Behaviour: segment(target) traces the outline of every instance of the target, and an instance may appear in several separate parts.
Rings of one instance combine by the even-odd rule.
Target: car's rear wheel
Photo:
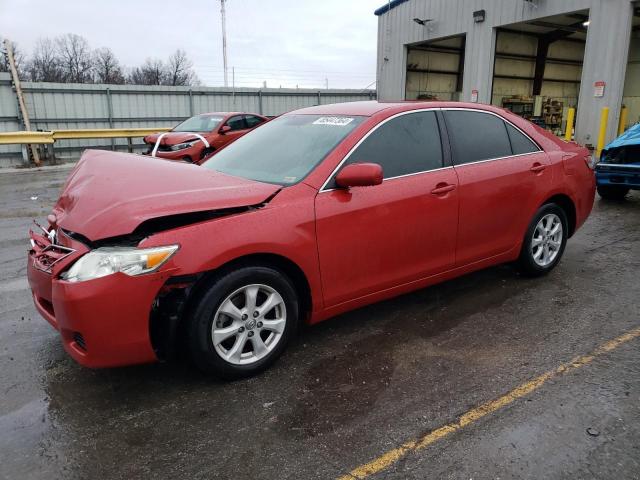
[[[201,370],[228,379],[247,377],[263,371],[279,357],[296,331],[298,322],[298,299],[291,281],[282,273],[271,267],[242,267],[214,279],[202,295],[194,309],[189,322],[188,339],[191,357]]]
[[[556,204],[550,203],[542,206],[535,214],[526,232],[519,260],[520,270],[525,274],[531,276],[539,276],[548,273],[557,265],[565,249],[568,232],[568,225],[567,216],[564,210]]]
[[[623,186],[611,185],[601,185],[597,187],[598,194],[604,199],[609,200],[622,200],[626,196],[629,191],[629,188]]]

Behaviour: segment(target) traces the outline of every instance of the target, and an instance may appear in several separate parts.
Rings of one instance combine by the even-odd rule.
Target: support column
[[[619,1],[617,2],[596,2],[590,11],[588,34],[586,43],[576,126],[576,139],[577,143],[596,145],[601,112],[603,107],[609,107],[610,111],[605,138],[605,144],[615,138],[620,115],[626,71],[633,14],[631,1]],[[606,84],[603,97],[594,97],[594,83],[603,80]]]
[[[107,104],[108,120],[109,128],[112,129],[114,128],[113,113],[113,105],[110,88],[106,88],[106,96]],[[110,141],[111,145],[111,150],[114,151],[115,149],[115,139],[111,137]]]
[[[467,102],[471,101],[472,90],[478,90],[478,103],[483,103],[490,104],[493,80],[495,52],[496,44],[496,29],[486,23],[474,24],[467,33],[464,68],[463,93],[461,100]]]

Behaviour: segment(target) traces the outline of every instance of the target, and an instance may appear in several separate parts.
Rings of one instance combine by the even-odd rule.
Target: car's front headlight
[[[155,271],[169,259],[178,249],[178,245],[165,246],[141,249],[125,247],[104,247],[93,250],[83,256],[72,265],[70,269],[61,275],[62,279],[71,282],[79,282],[102,277],[119,272],[134,276]]]
[[[185,149],[190,147],[200,140],[193,140],[191,141],[185,142],[178,144],[170,146],[169,148],[171,151],[175,151]]]

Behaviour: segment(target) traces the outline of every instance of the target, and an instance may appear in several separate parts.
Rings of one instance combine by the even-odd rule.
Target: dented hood
[[[87,150],[71,173],[52,212],[57,225],[67,230],[81,234],[92,241],[132,233],[143,221],[177,214],[234,208],[261,204],[282,187],[229,176],[197,166],[175,162],[159,162],[155,159],[143,156],[95,150]]]

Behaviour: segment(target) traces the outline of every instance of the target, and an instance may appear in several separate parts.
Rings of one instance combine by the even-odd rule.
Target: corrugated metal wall
[[[496,28],[530,20],[588,9],[590,19],[581,78],[582,87],[578,105],[578,117],[576,127],[576,139],[582,143],[596,143],[600,112],[605,105],[611,109],[607,131],[607,140],[615,138],[622,101],[626,68],[625,59],[628,53],[633,11],[631,0],[408,0],[380,16],[378,22],[378,52],[377,87],[380,100],[397,100],[405,98],[407,54],[408,46],[416,43],[440,39],[462,34],[466,34],[466,48],[462,100],[470,101],[473,90],[478,90],[478,102],[490,103],[493,80],[496,34]],[[593,97],[593,84],[597,81],[606,81],[604,97]],[[474,23],[473,12],[482,9],[486,10],[486,20],[482,23]],[[412,18],[433,19],[424,26],[413,22]]]
[[[367,100],[377,98],[374,90],[364,90],[258,89],[239,88],[234,91],[225,88],[203,87],[173,87],[155,86],[63,84],[22,82],[26,103],[33,129],[49,130],[83,128],[164,127],[173,125],[195,114],[218,111],[243,111],[273,116],[300,108],[322,104]],[[21,130],[18,114],[17,99],[11,85],[9,73],[0,72],[0,131],[10,131]],[[61,157],[77,158],[83,149],[91,147],[111,147],[111,140],[92,139],[60,141],[55,144],[56,156]],[[21,146],[0,146],[0,167],[20,164],[24,161]],[[115,139],[115,148],[124,149],[127,144],[126,139]],[[142,141],[135,139],[138,144]]]

